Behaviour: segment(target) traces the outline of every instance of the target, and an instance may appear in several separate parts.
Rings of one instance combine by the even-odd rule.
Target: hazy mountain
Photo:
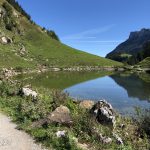
[[[129,38],[124,42],[117,46],[113,51],[108,54],[107,54],[106,58],[123,62],[127,62],[132,63],[133,59],[138,59],[133,61],[133,63],[137,63],[137,62],[142,60],[147,57],[149,56],[145,56],[144,58],[137,58],[140,57],[144,57],[142,56],[138,56],[140,55],[144,55],[144,54],[146,51],[150,51],[150,49],[146,49],[145,51],[145,45],[146,47],[150,40],[150,29],[142,29],[142,30],[134,32],[131,32]],[[139,54],[142,52],[143,54]]]

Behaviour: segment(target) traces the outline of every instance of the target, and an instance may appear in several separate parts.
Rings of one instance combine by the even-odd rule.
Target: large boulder
[[[86,100],[82,100],[84,101],[81,101],[79,105],[81,107],[79,108],[87,109],[91,109],[94,105],[94,101]]]
[[[104,100],[101,100],[99,101],[92,107],[91,112],[95,115],[98,122],[102,124],[110,125],[114,126],[116,121],[115,118],[115,112],[112,106],[111,105],[111,104]]]
[[[73,122],[70,114],[70,110],[65,106],[62,105],[58,107],[45,118],[35,122],[32,124],[32,127],[41,127],[41,126],[50,124],[55,123],[61,124],[69,126],[73,123],[71,122]]]
[[[50,121],[51,122],[63,124],[71,124],[72,123],[72,119],[70,114],[70,110],[65,106],[62,105],[58,107],[48,116],[48,118]]]

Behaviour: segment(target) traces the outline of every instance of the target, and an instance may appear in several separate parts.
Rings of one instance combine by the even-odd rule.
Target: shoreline
[[[22,93],[20,90],[20,86],[13,83],[7,83],[10,81],[6,81],[3,86],[4,86],[0,98],[0,107],[2,111],[11,116],[18,125],[18,129],[23,130],[28,133],[40,143],[47,147],[51,146],[57,148],[63,146],[67,149],[68,143],[73,148],[77,146],[79,149],[97,150],[99,146],[103,148],[101,149],[111,148],[115,150],[119,148],[123,150],[123,148],[130,149],[132,146],[134,150],[142,144],[146,149],[149,145],[146,143],[150,140],[139,131],[141,129],[137,126],[136,122],[115,112],[115,109],[112,108],[111,104],[106,101],[102,100],[98,102],[88,101],[90,100],[79,101],[75,101],[71,98],[66,95],[62,92],[54,91],[54,92],[44,89],[36,89],[35,91],[30,87],[22,87]],[[130,138],[131,139],[135,139],[134,143]],[[95,142],[93,146],[93,138]],[[141,135],[144,138],[140,138]],[[136,134],[138,133],[138,137]],[[82,146],[79,148],[78,146]]]
[[[1,68],[0,71],[0,79],[4,78],[8,78],[7,79],[12,77],[15,76],[23,74],[29,74],[36,73],[41,74],[47,72],[85,72],[100,71],[117,72],[124,72],[128,71],[132,73],[150,73],[150,68],[142,68],[135,66],[129,66],[117,67],[111,66],[113,67],[104,66],[106,67],[97,67],[99,66],[95,67],[91,66],[92,67],[86,66],[87,67],[80,66],[82,67],[68,67],[64,68],[52,67],[46,68],[46,67],[34,69],[29,69],[31,68],[26,69],[18,68],[20,69],[10,68]]]

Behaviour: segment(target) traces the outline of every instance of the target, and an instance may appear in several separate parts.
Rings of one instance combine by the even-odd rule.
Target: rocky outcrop
[[[110,125],[115,126],[115,121],[116,123],[115,116],[115,112],[112,106],[111,105],[111,104],[104,100],[101,100],[99,101],[92,107],[91,112],[95,115],[98,122],[102,124]]]

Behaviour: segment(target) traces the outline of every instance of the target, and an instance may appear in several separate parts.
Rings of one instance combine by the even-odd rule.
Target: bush
[[[136,118],[135,118],[137,123],[139,127],[140,132],[141,132],[147,135],[150,140],[150,109],[140,110],[142,109],[136,109],[137,114],[136,112]]]
[[[3,6],[3,7],[6,11],[8,16],[10,17],[12,14],[13,13],[12,8],[8,3],[4,2],[2,6]]]
[[[12,15],[13,11],[12,12],[12,8],[8,3],[4,2],[3,5],[3,7],[6,11],[7,12],[6,15],[5,14],[3,21],[4,19],[5,27],[6,29],[12,31],[13,29],[13,28],[17,27],[17,24],[15,20]]]
[[[48,36],[49,36],[53,39],[58,40],[56,41],[60,41],[59,37],[57,36],[55,32],[51,30],[47,30],[47,32]]]
[[[10,4],[19,12],[29,20],[31,20],[31,19],[30,15],[26,13],[24,9],[19,5],[19,3],[14,0],[8,0],[6,1]]]
[[[52,104],[52,109],[54,110],[61,105],[65,105],[67,101],[68,97],[68,95],[67,94],[62,92],[59,90],[53,90],[51,94],[53,100],[52,101],[51,106]]]
[[[10,96],[16,95],[18,91],[17,92],[17,87],[15,87],[11,84],[4,81],[1,81],[0,86],[0,95],[1,97]]]
[[[19,72],[23,72],[23,68],[21,66],[17,66],[15,69],[15,71]]]

